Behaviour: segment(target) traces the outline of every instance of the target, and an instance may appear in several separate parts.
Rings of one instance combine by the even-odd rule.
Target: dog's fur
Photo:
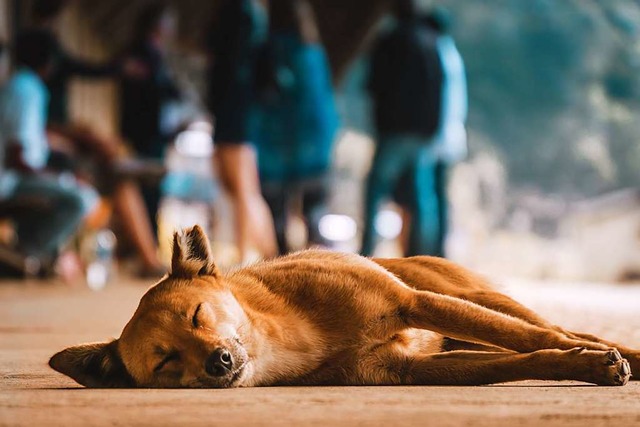
[[[51,357],[50,366],[88,387],[225,387],[283,385],[390,385],[401,384],[446,385],[474,385],[529,379],[554,380],[576,380],[602,385],[625,385],[634,370],[640,370],[640,352],[586,335],[569,332],[551,324],[491,287],[479,278],[446,260],[430,257],[398,259],[368,259],[355,255],[318,251],[304,251],[222,275],[213,262],[207,237],[198,226],[174,237],[171,273],[147,292],[119,339],[112,342],[71,347]],[[225,367],[211,368],[215,352],[226,351]]]

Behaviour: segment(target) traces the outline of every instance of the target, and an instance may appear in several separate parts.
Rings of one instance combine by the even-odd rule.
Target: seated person
[[[98,79],[115,77],[138,78],[146,77],[149,73],[144,64],[127,58],[98,63],[70,54],[61,41],[59,35],[61,16],[70,4],[69,0],[33,0],[30,5],[30,27],[26,30],[44,33],[49,39],[56,65],[45,81],[49,91],[47,136],[51,153],[47,167],[58,171],[65,170],[87,177],[103,195],[109,198],[112,203],[114,214],[122,225],[118,240],[131,242],[138,253],[141,263],[140,275],[155,277],[164,273],[166,269],[158,258],[157,247],[151,223],[146,216],[146,210],[139,184],[141,180],[148,181],[148,186],[153,186],[159,179],[159,168],[155,165],[144,165],[123,157],[123,141],[97,133],[89,126],[76,123],[70,118],[68,88],[71,80],[75,77]],[[90,170],[80,170],[79,166],[86,159]]]
[[[113,209],[122,225],[122,240],[130,240],[139,254],[142,266],[139,272],[141,276],[156,276],[164,274],[165,269],[158,257],[157,248],[150,221],[146,218],[145,205],[137,181],[138,177],[154,179],[158,172],[158,167],[136,164],[123,158],[123,145],[122,141],[99,134],[87,126],[68,122],[67,99],[67,82],[74,75],[101,77],[112,76],[127,72],[135,76],[147,74],[130,62],[115,61],[110,65],[99,66],[90,64],[66,54],[52,28],[66,2],[62,1],[35,1],[34,27],[23,32],[22,36],[27,38],[34,34],[43,41],[47,38],[46,44],[50,50],[55,66],[50,68],[43,82],[48,88],[46,107],[47,123],[46,136],[49,152],[47,162],[47,169],[76,175],[81,174],[112,201]],[[87,158],[90,170],[80,171],[79,165]],[[148,168],[153,169],[149,175]]]
[[[28,198],[43,202],[40,209],[29,209],[14,217],[18,241],[18,249],[26,256],[35,258],[45,267],[52,266],[61,247],[76,231],[85,215],[91,210],[97,201],[97,196],[93,189],[76,181],[73,177],[48,174],[45,170],[50,154],[46,136],[48,93],[44,81],[53,68],[53,52],[49,37],[44,33],[33,32],[17,37],[15,49],[15,60],[16,70],[0,88],[0,199]]]

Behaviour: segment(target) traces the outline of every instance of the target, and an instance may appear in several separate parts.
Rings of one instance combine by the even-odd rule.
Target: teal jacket
[[[280,33],[272,36],[270,49],[277,82],[278,90],[268,96],[262,96],[256,106],[256,117],[253,140],[257,146],[260,176],[263,181],[291,181],[317,177],[327,172],[331,165],[331,155],[338,125],[338,120],[329,66],[323,47],[319,44],[305,44],[295,34]]]

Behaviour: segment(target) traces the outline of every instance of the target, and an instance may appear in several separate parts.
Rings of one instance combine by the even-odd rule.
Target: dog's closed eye
[[[168,354],[158,363],[154,369],[154,372],[158,372],[162,370],[164,366],[171,362],[180,360],[180,355],[179,353],[174,351]]]
[[[192,324],[194,328],[198,328],[200,325],[198,319],[198,315],[203,305],[201,302],[197,307],[193,315],[192,320]]]
[[[215,320],[215,314],[210,304],[206,302],[203,302],[198,305],[194,311],[193,315],[191,318],[192,327],[196,328],[206,328],[211,326]]]

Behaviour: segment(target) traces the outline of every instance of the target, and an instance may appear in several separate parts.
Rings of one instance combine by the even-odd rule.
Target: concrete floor
[[[132,313],[148,283],[130,283],[115,285],[98,294],[83,288],[73,289],[49,283],[0,283],[0,425],[187,425],[196,424],[219,425],[334,425],[535,426],[640,426],[640,380],[623,387],[598,387],[577,383],[527,382],[485,387],[390,387],[266,388],[223,390],[89,390],[50,370],[46,364],[50,355],[66,346],[83,342],[98,341],[117,336]],[[505,291],[557,322],[570,327],[596,333],[640,348],[640,286],[588,285],[561,285],[549,283],[528,283],[509,280]]]

